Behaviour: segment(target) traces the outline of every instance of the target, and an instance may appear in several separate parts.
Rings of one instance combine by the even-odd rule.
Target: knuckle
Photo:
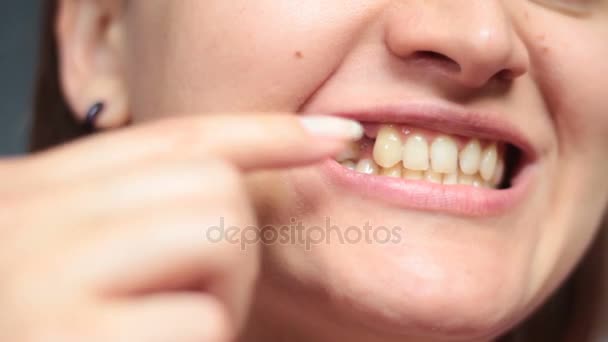
[[[213,160],[206,164],[206,171],[205,175],[207,180],[213,182],[218,191],[219,192],[231,198],[244,198],[246,195],[246,190],[244,180],[238,168],[231,164],[220,160]]]
[[[245,195],[244,183],[237,169],[226,163],[214,161],[207,162],[185,161],[170,161],[158,164],[157,160],[149,162],[144,166],[145,172],[142,177],[141,167],[126,176],[125,181],[117,183],[118,189],[117,193],[121,194],[125,191],[141,191],[145,193],[149,188],[156,188],[158,194],[162,193],[182,203],[199,204],[203,203],[207,205],[233,202]]]
[[[206,163],[206,167],[211,175],[221,178],[226,181],[231,181],[236,183],[240,182],[241,177],[238,168],[231,164],[227,162],[220,160],[214,159]]]
[[[178,167],[178,174],[168,175],[168,182],[177,182],[184,194],[183,200],[195,205],[203,203],[209,208],[221,209],[232,213],[244,210],[249,207],[248,193],[246,189],[244,180],[239,170],[230,164],[222,161],[212,161],[202,164],[198,163],[193,167],[190,166]]]

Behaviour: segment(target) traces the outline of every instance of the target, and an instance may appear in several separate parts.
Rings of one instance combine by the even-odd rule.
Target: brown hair
[[[589,335],[603,323],[597,320],[604,318],[599,315],[601,311],[599,295],[606,286],[603,282],[606,277],[606,249],[608,245],[608,225],[604,225],[590,251],[570,278],[552,297],[545,305],[501,341],[521,342],[526,341],[538,342],[551,341],[565,341],[588,342],[597,340],[597,336]],[[46,0],[43,16],[42,36],[37,85],[34,104],[33,123],[30,142],[30,151],[35,152],[67,142],[86,135],[86,131],[76,119],[62,94],[59,75],[58,55],[54,24],[57,7],[57,0]]]

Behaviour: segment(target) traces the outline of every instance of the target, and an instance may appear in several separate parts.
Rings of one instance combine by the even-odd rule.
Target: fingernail
[[[351,140],[358,140],[362,138],[364,133],[363,127],[359,122],[352,120],[338,117],[314,115],[315,116],[308,116],[300,117],[300,120],[303,126],[310,134],[321,137],[333,138]]]

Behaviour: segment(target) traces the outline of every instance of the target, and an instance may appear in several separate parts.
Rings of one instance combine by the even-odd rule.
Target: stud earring
[[[88,133],[93,133],[96,129],[96,123],[100,115],[103,111],[105,106],[103,102],[98,102],[93,105],[89,109],[86,114],[85,119],[83,126]]]

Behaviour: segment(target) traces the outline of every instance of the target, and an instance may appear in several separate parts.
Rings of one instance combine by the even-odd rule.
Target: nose
[[[404,60],[423,62],[417,65],[430,66],[462,85],[471,88],[482,87],[495,78],[512,80],[525,74],[529,68],[529,57],[524,43],[519,39],[506,10],[498,0],[430,0],[406,2],[399,1],[387,11],[388,18],[385,29],[385,39],[387,47],[392,54]]]

